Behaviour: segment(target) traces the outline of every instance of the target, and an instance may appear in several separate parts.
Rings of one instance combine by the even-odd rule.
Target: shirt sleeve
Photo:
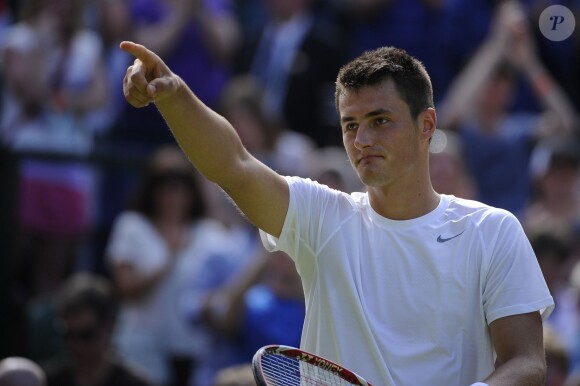
[[[293,258],[304,255],[304,248],[310,249],[310,254],[315,255],[317,251],[339,227],[340,217],[341,200],[336,198],[343,194],[331,189],[314,181],[297,177],[286,177],[290,192],[289,207],[279,239],[260,230],[260,236],[264,247],[270,252],[278,250],[284,251]]]
[[[513,214],[502,210],[490,216],[498,220],[489,222],[495,229],[488,240],[488,260],[485,272],[483,292],[483,305],[488,324],[500,318],[512,315],[540,311],[544,320],[550,315],[554,308],[554,303],[531,245],[520,224]]]
[[[136,254],[135,246],[139,244],[144,233],[144,226],[143,222],[136,213],[126,212],[120,214],[114,222],[110,238],[106,250],[107,260],[112,263],[130,263],[135,260]]]

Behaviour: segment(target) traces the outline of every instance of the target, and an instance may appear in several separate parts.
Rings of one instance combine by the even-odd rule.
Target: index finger
[[[150,63],[154,62],[158,59],[157,55],[148,49],[144,46],[130,41],[124,41],[120,43],[119,47],[126,52],[132,55],[136,58],[142,61],[146,65]]]

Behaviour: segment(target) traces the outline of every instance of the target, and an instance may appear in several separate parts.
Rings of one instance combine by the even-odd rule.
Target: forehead
[[[410,113],[408,105],[401,97],[397,89],[395,82],[390,78],[376,85],[366,86],[356,89],[344,89],[339,96],[338,109],[341,118],[346,117],[354,117],[365,114],[371,111],[383,110],[390,111],[394,113]]]

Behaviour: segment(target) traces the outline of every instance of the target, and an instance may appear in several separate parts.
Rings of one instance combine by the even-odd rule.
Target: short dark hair
[[[412,117],[416,118],[421,112],[430,107],[434,107],[432,86],[430,78],[424,66],[419,60],[408,54],[405,50],[389,46],[367,51],[342,67],[338,74],[336,82],[335,100],[337,111],[340,97],[346,90],[357,90],[364,87],[377,85],[388,79],[393,80],[402,99],[408,104]]]
[[[64,317],[86,311],[90,311],[96,316],[100,323],[113,325],[114,323],[118,309],[118,303],[111,282],[102,276],[86,272],[79,272],[70,277],[63,285],[58,294],[56,301],[56,308],[59,316]]]
[[[159,168],[157,164],[157,157],[164,157],[167,153],[183,155],[184,163],[187,159],[176,145],[162,145],[151,154],[147,163],[142,171],[141,179],[131,197],[128,206],[129,209],[140,213],[150,219],[154,218],[157,214],[158,210],[155,198],[155,194],[159,188],[167,184],[180,184],[186,187],[190,192],[192,199],[191,207],[186,215],[188,220],[194,221],[204,217],[207,212],[207,206],[202,188],[202,182],[198,171],[189,163],[176,165],[166,166]]]

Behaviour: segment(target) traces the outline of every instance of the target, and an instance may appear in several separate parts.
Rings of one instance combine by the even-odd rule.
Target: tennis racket
[[[308,385],[325,386],[344,385],[373,386],[358,375],[329,360],[293,347],[281,345],[268,345],[259,349],[254,356],[252,362],[253,373],[258,386],[297,386]]]

